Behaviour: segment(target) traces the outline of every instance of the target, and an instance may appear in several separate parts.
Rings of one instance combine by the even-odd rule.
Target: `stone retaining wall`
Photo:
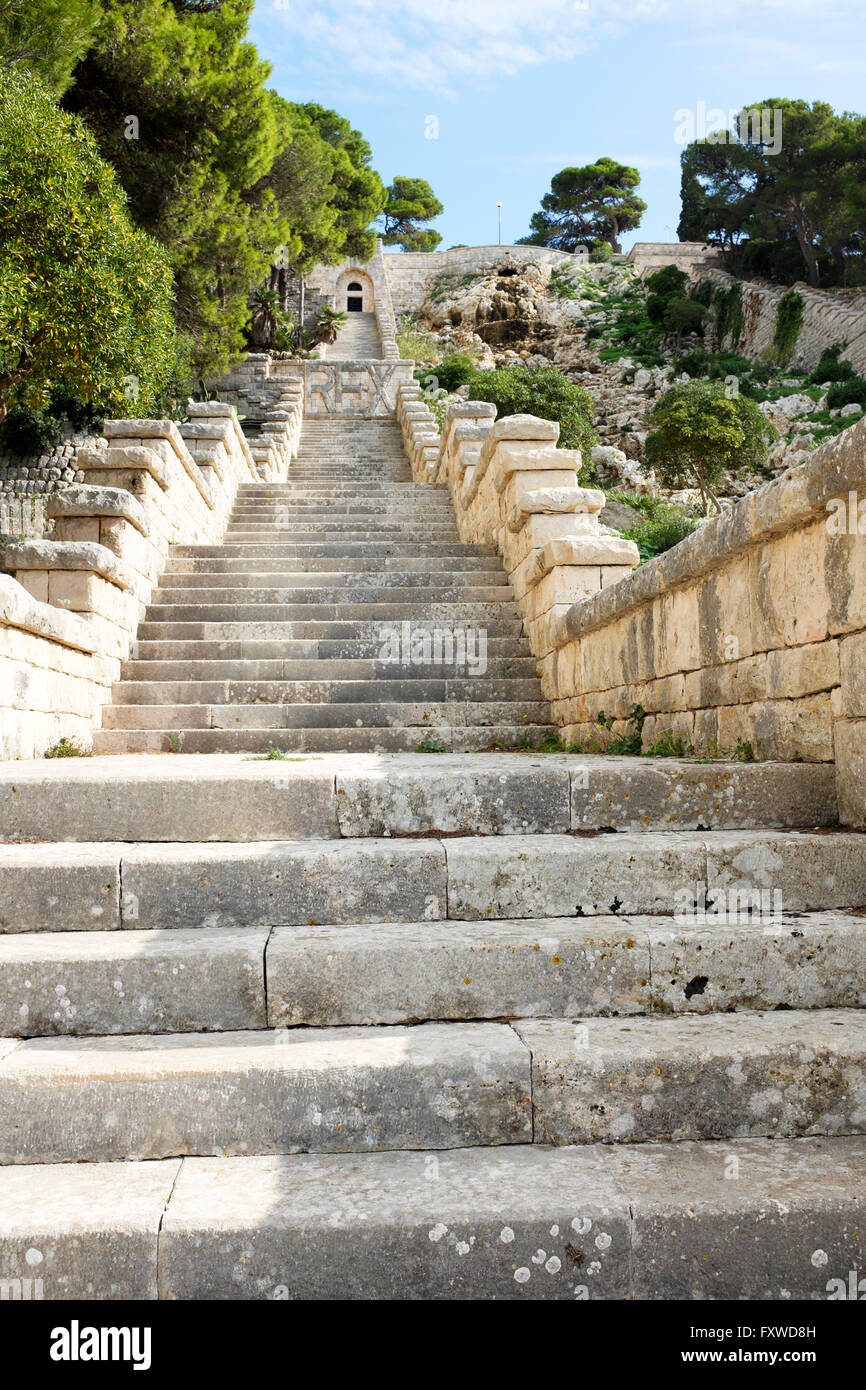
[[[272,422],[272,433],[258,449],[261,465],[246,441],[232,405],[216,402],[189,404],[190,420],[180,426],[168,420],[107,420],[104,438],[76,453],[76,475],[83,479],[48,499],[45,512],[53,522],[55,540],[9,540],[0,550],[0,671],[0,758],[36,758],[61,737],[75,738],[88,747],[123,661],[131,653],[137,629],[163,570],[171,544],[212,544],[221,541],[240,482],[284,477],[302,423],[300,390],[290,387],[293,404]]]
[[[866,374],[866,294],[853,298],[811,288],[800,282],[793,287],[803,298],[803,324],[790,362],[791,366],[810,370],[815,367],[823,351],[838,344],[845,344],[842,356],[851,361],[857,373]],[[788,288],[761,281],[742,281],[715,266],[698,264],[693,267],[694,279],[707,278],[719,287],[727,289],[736,284],[742,286],[743,304],[743,329],[738,342],[730,347],[754,359],[772,347],[776,324],[778,302]]]
[[[842,823],[866,825],[866,423],[860,422],[824,445],[804,464],[743,498],[729,511],[629,577],[557,615],[550,637],[551,649],[540,662],[544,692],[568,741],[604,743],[627,732],[627,715],[635,704],[645,709],[644,748],[669,731],[700,752],[734,748],[740,739],[751,744],[756,758],[835,762]],[[599,727],[600,714],[615,719],[610,731]]]

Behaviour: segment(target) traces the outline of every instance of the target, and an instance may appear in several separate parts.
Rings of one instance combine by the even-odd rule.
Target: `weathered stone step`
[[[534,1133],[537,1142],[559,1144],[785,1137],[863,1133],[866,1125],[866,1014],[860,1009],[822,1009],[805,1012],[788,1010],[693,1017],[522,1021],[513,1026],[532,1053]]]
[[[403,682],[442,681],[464,674],[466,663],[452,660],[446,664],[406,665],[370,659],[330,659],[323,657],[306,660],[198,659],[194,645],[185,659],[149,661],[139,658],[122,663],[121,682],[182,684],[223,681],[248,684],[252,682],[367,682],[398,679]],[[487,659],[483,679],[535,681],[533,699],[538,697],[535,659],[528,655]],[[115,688],[115,699],[119,697],[120,686]]]
[[[180,706],[215,704],[241,705],[346,704],[355,705],[385,701],[439,704],[465,701],[491,703],[540,702],[540,684],[537,676],[495,679],[488,673],[472,675],[452,662],[448,667],[440,666],[434,676],[410,678],[409,671],[396,664],[384,667],[384,675],[368,680],[316,677],[306,679],[168,680],[147,680],[133,667],[132,677],[116,682],[113,688],[113,705]]]
[[[492,617],[519,619],[516,603],[509,600],[498,601],[473,597],[471,592],[458,598],[442,597],[442,590],[434,590],[434,596],[423,590],[416,590],[411,601],[397,595],[390,601],[377,601],[375,590],[364,600],[340,590],[342,597],[331,600],[324,596],[306,601],[299,600],[296,593],[293,601],[262,603],[248,601],[243,603],[177,603],[153,604],[148,608],[147,630],[154,624],[216,624],[222,626],[228,623],[345,623],[360,620],[395,625],[408,620],[426,626],[439,624],[464,625],[473,623],[485,627]]]
[[[271,1026],[340,1026],[485,1019],[627,1017],[637,1014],[703,1014],[733,1010],[862,1009],[866,1001],[866,920],[853,913],[827,912],[718,922],[711,916],[701,925],[678,924],[668,917],[598,917],[590,920],[560,919],[401,923],[275,928],[267,946],[268,1018]],[[571,1032],[572,1045],[586,1035]]]
[[[437,748],[454,752],[477,753],[500,749],[534,748],[554,737],[557,731],[554,726],[525,724],[488,726],[467,724],[458,726],[441,725],[434,728],[327,727],[303,729],[196,729],[171,732],[154,730],[97,730],[94,734],[94,750],[99,753],[113,753],[266,754],[275,749],[289,754],[337,752],[344,753],[411,753],[427,742],[434,742]]]
[[[866,902],[866,867],[862,836],[850,832],[718,831],[709,836],[696,832],[654,832],[599,835],[501,834],[427,838],[318,839],[251,843],[120,844],[116,843],[0,844],[0,931],[55,931],[285,925],[568,917],[573,918],[675,914],[681,923],[700,925],[708,903],[712,913],[755,911],[765,925],[790,912],[862,907]]]
[[[0,764],[0,835],[5,841],[71,840],[90,841],[245,841],[340,837],[399,837],[432,834],[531,835],[609,829],[627,831],[756,829],[768,826],[830,826],[836,819],[833,767],[814,764],[722,763],[711,766],[673,760],[622,759],[602,756],[499,754],[319,755],[286,762],[258,761],[244,756],[106,759],[98,758]],[[715,930],[716,918],[708,918],[706,931]],[[597,843],[579,836],[577,845]]]
[[[531,1300],[826,1300],[834,1287],[848,1293],[849,1271],[866,1267],[866,1139],[738,1140],[735,1155],[724,1142],[547,1148],[533,1144],[446,1150],[439,1152],[170,1159],[155,1162],[13,1166],[0,1169],[0,1279],[20,1279],[23,1271],[41,1274],[45,1299],[134,1300]],[[42,1256],[37,1272],[25,1257],[33,1250]]]
[[[160,596],[173,591],[223,588],[241,592],[251,588],[262,591],[275,590],[280,593],[294,587],[309,588],[313,584],[325,587],[425,587],[447,583],[451,585],[507,587],[501,568],[493,568],[489,558],[450,557],[446,567],[432,557],[403,557],[377,556],[352,560],[332,557],[302,562],[296,559],[275,568],[263,567],[261,560],[251,559],[247,568],[219,569],[213,561],[190,570],[181,570],[173,566],[164,572],[158,592]]]
[[[253,640],[286,641],[294,640],[350,642],[382,642],[382,617],[369,618],[369,609],[364,608],[358,618],[308,618],[305,613],[294,620],[284,621],[282,614],[266,621],[251,619],[239,621],[211,620],[207,622],[156,620],[148,616],[139,626],[138,633],[141,640]],[[522,622],[516,614],[502,614],[500,606],[474,616],[483,619],[490,652],[492,640],[522,640]],[[457,613],[443,611],[441,604],[431,617],[429,611],[412,614],[418,621],[413,630],[434,630],[437,624],[454,623],[465,626],[471,618],[461,607]],[[408,616],[404,613],[397,617],[402,620]],[[390,616],[385,623],[395,620]]]
[[[342,572],[332,570],[320,575],[309,576],[303,573],[273,576],[277,583],[244,583],[246,579],[256,580],[258,576],[215,576],[213,584],[207,575],[169,575],[154,593],[155,606],[192,603],[229,605],[233,602],[263,604],[341,601],[351,602],[384,601],[380,596],[424,596],[435,602],[443,595],[464,594],[469,602],[494,602],[511,597],[511,590],[502,574],[482,572],[471,576],[432,573],[428,570],[417,573],[375,571]]]
[[[489,730],[499,725],[541,725],[549,711],[545,701],[495,699],[497,692],[492,690],[488,700],[482,687],[479,699],[468,699],[465,694],[439,700],[421,700],[421,690],[405,692],[416,697],[413,701],[394,699],[386,681],[365,700],[343,701],[340,693],[351,694],[348,683],[345,692],[337,682],[321,694],[332,695],[329,701],[313,698],[300,703],[258,703],[110,704],[103,707],[103,730],[249,730],[375,728],[415,729],[417,740],[442,725],[446,727],[476,726]],[[312,697],[318,693],[311,689],[302,692]]]
[[[529,1052],[509,1026],[481,1023],[390,1029],[291,1030],[137,1037],[32,1039],[15,1043],[0,1059],[0,1164],[166,1158],[176,1154],[265,1154],[446,1148],[531,1142],[532,1129]]]
[[[443,558],[460,561],[460,570],[476,570],[490,565],[493,556],[488,549],[455,543],[436,544],[419,541],[370,541],[368,545],[359,541],[340,543],[332,540],[305,544],[286,543],[280,551],[271,556],[261,553],[264,547],[257,548],[251,553],[244,548],[209,548],[206,553],[189,556],[178,556],[175,552],[165,572],[171,574],[207,572],[212,574],[230,572],[280,572],[293,569],[293,561],[300,559],[316,568],[327,569],[329,556],[340,556],[348,568],[357,568],[348,562],[354,558],[367,563],[356,566],[373,568],[382,558],[398,559],[410,569],[426,565],[431,569],[437,568],[437,562]]]
[[[214,661],[221,665],[227,662],[282,663],[303,661],[305,666],[314,661],[317,665],[310,667],[311,672],[319,670],[318,661],[342,661],[378,663],[383,643],[378,637],[308,641],[286,639],[280,641],[250,640],[220,641],[203,639],[179,640],[141,639],[136,646],[137,660],[165,664],[167,669],[186,662],[208,663]],[[503,662],[510,668],[517,663],[513,674],[523,674],[523,661],[532,662],[525,668],[527,672],[535,670],[536,662],[525,639],[514,637],[487,637],[488,670],[500,670],[491,664],[495,661]],[[503,665],[501,674],[508,673]]]
[[[0,936],[0,1036],[106,1035],[249,1030],[267,1026],[264,956],[269,930],[216,928],[208,931],[76,932],[41,932]]]

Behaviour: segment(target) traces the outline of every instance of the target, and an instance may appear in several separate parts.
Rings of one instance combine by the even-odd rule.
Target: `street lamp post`
[[[498,217],[498,243],[502,245],[502,238],[501,234],[502,230],[502,201],[497,201]]]

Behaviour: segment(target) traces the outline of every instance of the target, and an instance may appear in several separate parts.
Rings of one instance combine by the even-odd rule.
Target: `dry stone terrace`
[[[372,265],[361,311],[320,365],[251,358],[181,428],[164,421],[110,422],[106,439],[78,453],[83,480],[52,501],[57,540],[7,546],[0,598],[0,1282],[40,1275],[45,1299],[826,1299],[828,1282],[866,1264],[866,877],[861,647],[866,618],[862,537],[824,535],[825,501],[866,485],[866,436],[861,426],[651,567],[598,524],[603,495],[577,484],[578,457],[558,446],[556,425],[469,402],[452,411],[441,434],[395,345],[384,267]],[[665,759],[540,750],[585,731],[606,707],[617,735],[638,698],[658,731],[687,728],[705,757]],[[708,742],[726,730],[756,741],[760,762],[711,756]],[[358,382],[393,365],[391,406],[359,407]],[[334,368],[330,410],[308,412],[310,366]],[[45,759],[40,755],[61,736],[94,743],[94,757]],[[736,657],[720,656],[732,624],[739,641]]]

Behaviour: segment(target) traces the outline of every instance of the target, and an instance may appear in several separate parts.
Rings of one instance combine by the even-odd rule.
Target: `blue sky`
[[[537,0],[256,0],[250,35],[273,67],[271,85],[290,100],[322,102],[344,114],[371,142],[376,167],[387,183],[397,174],[428,178],[446,208],[436,224],[446,246],[497,241],[497,200],[503,200],[503,243],[527,232],[529,218],[557,170],[607,155],[637,166],[648,208],[639,231],[623,238],[625,249],[635,240],[675,240],[679,211],[679,154],[676,111],[732,110],[777,96],[827,101],[838,110],[866,111],[866,0]],[[438,121],[438,138],[427,138],[432,116]]]

